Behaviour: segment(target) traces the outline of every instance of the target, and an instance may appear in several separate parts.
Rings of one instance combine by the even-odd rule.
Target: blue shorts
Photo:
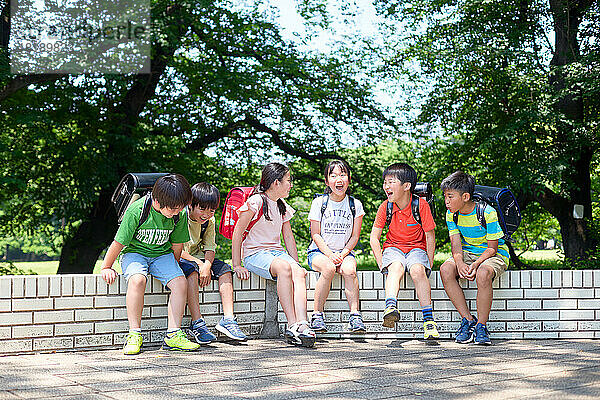
[[[211,268],[211,276],[212,280],[218,280],[219,277],[227,273],[232,273],[233,271],[231,266],[223,261],[218,259],[214,259]],[[186,278],[194,272],[199,272],[199,267],[196,262],[183,259],[180,259],[179,264]]]
[[[308,250],[307,253],[307,260],[309,268],[313,271],[315,271],[312,267],[312,263],[314,258],[318,255],[325,255],[318,249],[314,249],[312,250]],[[352,251],[347,255],[355,258],[355,256]]]
[[[297,261],[292,258],[285,250],[262,250],[247,257],[244,257],[243,262],[244,267],[248,269],[249,271],[266,279],[275,280],[275,279],[270,272],[270,264],[277,258],[287,261],[293,266],[295,265],[299,268],[301,268]]]
[[[151,275],[160,281],[165,286],[173,279],[184,275],[175,258],[173,253],[166,254],[158,257],[147,257],[137,253],[124,253],[121,258],[121,266],[124,278],[128,281],[131,276],[135,274],[141,274],[145,276]]]
[[[416,264],[424,265],[428,278],[431,273],[431,268],[427,254],[425,250],[419,248],[415,248],[406,253],[395,247],[388,247],[383,251],[382,262],[382,273],[387,275],[387,267],[394,262],[400,262],[404,267],[406,272],[410,273],[410,268]]]

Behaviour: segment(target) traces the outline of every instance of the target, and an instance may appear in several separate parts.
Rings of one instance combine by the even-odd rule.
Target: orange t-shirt
[[[404,209],[400,210],[394,202],[392,217],[383,247],[384,249],[388,247],[395,247],[406,253],[415,248],[420,248],[426,251],[426,241],[425,232],[435,229],[435,223],[433,219],[429,205],[425,199],[419,197],[419,208],[422,226],[417,223],[413,216],[410,203]],[[374,223],[374,227],[384,229],[386,222],[386,210],[388,201],[386,200],[379,206]]]

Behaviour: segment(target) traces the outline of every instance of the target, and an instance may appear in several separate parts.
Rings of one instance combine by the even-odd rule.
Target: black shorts
[[[233,273],[232,267],[228,264],[218,259],[214,259],[214,260],[211,266],[211,270],[212,280],[218,280],[219,277],[229,272]],[[194,272],[199,272],[199,267],[196,263],[192,261],[186,260],[182,258],[179,262],[180,267],[182,270],[186,278]]]

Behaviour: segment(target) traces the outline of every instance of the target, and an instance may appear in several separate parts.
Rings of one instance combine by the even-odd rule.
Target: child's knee
[[[494,276],[494,270],[490,267],[485,266],[481,265],[477,270],[476,275],[476,281],[477,287],[491,286]]]
[[[130,277],[129,278],[127,284],[128,290],[145,290],[147,279],[145,275],[141,274],[135,274]]]
[[[414,264],[416,265],[412,265],[409,272],[411,277],[414,281],[422,280],[426,280],[427,279],[426,270],[425,266],[421,264]]]
[[[405,269],[404,265],[400,262],[393,262],[387,267],[388,275],[395,275],[393,276],[399,275],[403,275]]]
[[[357,276],[356,270],[356,266],[353,264],[344,264],[340,269],[340,273],[345,277],[353,278]]]
[[[457,274],[456,266],[453,262],[445,261],[440,267],[440,275],[441,275],[443,279],[450,279],[455,278]]]
[[[187,292],[188,283],[184,277],[183,276],[179,276],[172,279],[168,282],[167,286],[171,291],[174,295],[180,292]]]
[[[324,277],[328,279],[333,279],[336,269],[335,265],[332,263],[328,263],[325,265],[320,266],[319,270],[318,272]]]
[[[292,278],[292,267],[289,262],[281,259],[275,259],[271,264],[270,268],[274,275],[279,278],[290,279]]]

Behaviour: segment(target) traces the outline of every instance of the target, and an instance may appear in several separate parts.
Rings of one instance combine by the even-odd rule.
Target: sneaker
[[[364,333],[366,330],[365,325],[362,319],[362,317],[360,313],[353,313],[351,314],[350,314],[348,326],[348,330],[353,333]]]
[[[436,322],[433,320],[429,320],[424,322],[423,327],[424,325],[424,338],[425,340],[432,339],[438,339],[440,336],[438,331]]]
[[[399,320],[399,313],[396,307],[397,306],[390,306],[385,309],[383,317],[383,321],[382,325],[385,327],[391,328],[395,327],[395,323]]]
[[[477,318],[475,318],[471,321],[470,321],[463,317],[461,324],[459,328],[456,333],[455,341],[458,343],[468,343],[472,341],[474,337],[474,330],[477,323]]]
[[[170,337],[166,336],[164,337],[162,348],[168,350],[193,351],[199,349],[200,345],[189,340],[183,331],[180,328],[174,335]]]
[[[285,333],[286,341],[291,344],[298,345],[305,347],[313,347],[316,341],[316,335],[314,331],[309,327],[308,321],[299,321],[288,328]],[[300,326],[305,325],[308,327],[301,331],[300,330]]]
[[[126,355],[134,355],[140,353],[141,348],[143,340],[141,334],[136,332],[130,332],[127,337],[126,343],[123,348],[123,353]]]
[[[202,345],[211,343],[212,341],[216,340],[216,336],[208,330],[207,326],[204,320],[200,319],[199,321],[192,325],[188,331],[193,338],[195,342]]]
[[[302,343],[298,336],[297,338],[295,331],[292,329],[295,328],[295,324],[291,326],[290,326],[286,329],[284,333],[284,337],[287,343],[290,344],[297,345],[301,345]]]
[[[486,326],[480,323],[477,323],[474,328],[474,333],[475,331],[474,338],[474,343],[480,345],[490,345],[492,344],[489,336],[489,332]]]
[[[313,312],[311,319],[311,322],[310,327],[316,332],[327,332],[327,329],[324,318],[324,313],[322,312]]]
[[[216,330],[222,333],[231,339],[239,341],[247,341],[247,336],[241,331],[235,318],[222,318],[216,326]]]

